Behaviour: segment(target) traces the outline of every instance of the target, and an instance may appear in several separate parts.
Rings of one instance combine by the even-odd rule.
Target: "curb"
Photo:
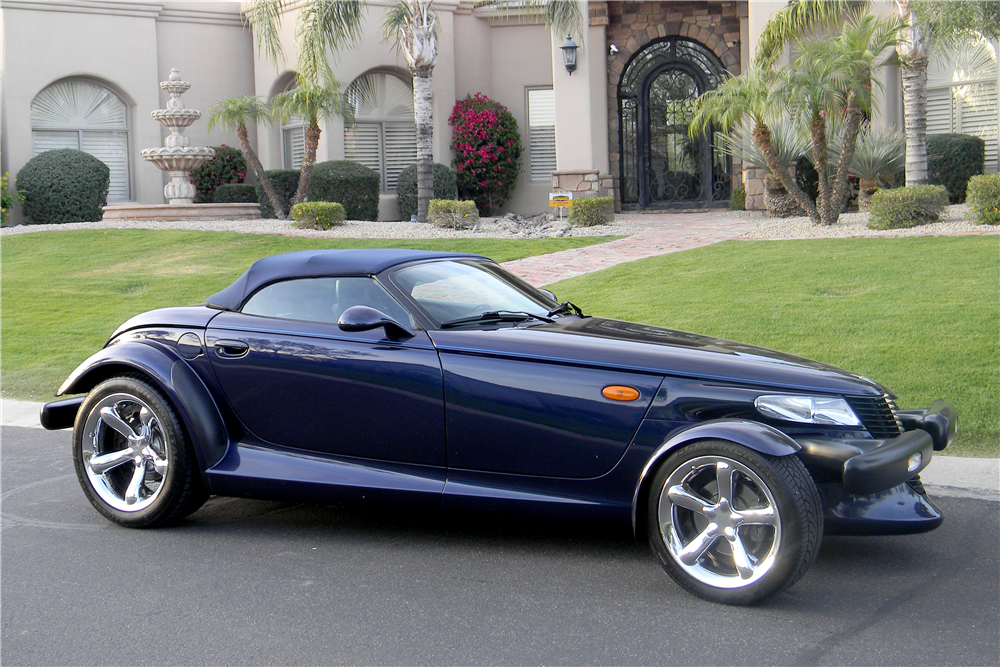
[[[921,479],[932,495],[940,496],[1000,501],[1000,459],[990,458],[971,458],[947,456],[935,456],[930,464],[921,474]],[[43,403],[5,399],[0,399],[0,427],[10,426],[42,429],[39,420],[39,412]]]

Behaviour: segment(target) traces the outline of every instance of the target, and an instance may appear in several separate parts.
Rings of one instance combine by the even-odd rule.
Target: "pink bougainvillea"
[[[516,184],[520,169],[521,142],[516,121],[506,107],[478,93],[458,102],[455,106],[448,122],[453,128],[452,146],[456,170],[459,198],[474,200],[481,215],[488,216],[506,202]]]
[[[213,147],[215,151],[215,156],[191,173],[191,181],[196,187],[195,203],[209,203],[214,202],[214,193],[219,185],[233,183],[243,183],[246,175],[246,160],[240,150],[224,145]]]

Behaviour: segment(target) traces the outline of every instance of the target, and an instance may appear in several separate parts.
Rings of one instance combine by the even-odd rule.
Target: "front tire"
[[[109,379],[96,386],[82,403],[77,415],[73,437],[73,459],[78,479],[85,494],[97,511],[111,521],[127,527],[154,527],[183,517],[197,510],[207,498],[199,473],[195,456],[176,411],[159,390],[139,376],[122,376]]]
[[[822,535],[822,507],[817,488],[802,463],[794,456],[776,457],[762,454],[728,441],[708,440],[689,445],[669,456],[653,478],[647,513],[651,547],[663,567],[678,584],[699,597],[724,604],[751,605],[786,590],[804,574],[818,553]]]

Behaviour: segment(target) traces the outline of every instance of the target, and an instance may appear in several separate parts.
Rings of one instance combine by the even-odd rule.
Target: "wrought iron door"
[[[730,196],[730,158],[715,145],[715,135],[711,131],[695,138],[689,137],[688,130],[698,96],[719,85],[725,73],[717,58],[704,47],[688,40],[671,39],[655,43],[636,56],[626,69],[619,87],[619,105],[621,136],[621,190],[623,206],[627,208],[656,208],[705,206],[724,203]]]

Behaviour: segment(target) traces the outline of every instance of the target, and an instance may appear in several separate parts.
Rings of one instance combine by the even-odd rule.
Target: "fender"
[[[793,454],[801,450],[801,446],[789,436],[774,428],[759,422],[737,419],[721,419],[701,423],[675,433],[656,449],[645,465],[637,481],[632,503],[632,523],[634,536],[639,537],[645,527],[638,525],[640,503],[644,503],[648,494],[653,472],[659,463],[677,448],[697,440],[716,439],[731,441],[763,454],[780,457]]]
[[[190,437],[203,471],[219,462],[228,450],[229,436],[219,409],[205,384],[193,369],[174,350],[143,342],[129,341],[104,348],[87,359],[70,375],[57,391],[56,396],[88,392],[105,379],[130,370],[138,371],[150,377],[175,405]]]

